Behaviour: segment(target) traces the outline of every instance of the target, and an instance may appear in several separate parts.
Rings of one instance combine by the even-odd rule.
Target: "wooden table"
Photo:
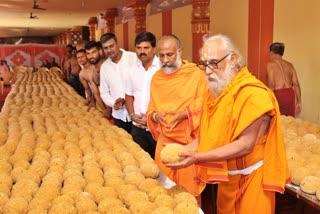
[[[299,199],[299,203],[301,204],[297,206],[302,206],[302,210],[303,208],[303,203],[305,203],[314,208],[320,212],[320,201],[318,200],[317,199],[315,195],[308,194],[303,192],[299,187],[292,184],[287,184],[286,187],[286,192],[287,192],[292,195]]]

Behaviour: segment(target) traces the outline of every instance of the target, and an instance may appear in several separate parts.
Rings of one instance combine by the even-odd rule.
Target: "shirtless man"
[[[281,114],[288,116],[292,116],[294,117],[296,113],[301,113],[301,91],[296,71],[294,67],[291,63],[287,61],[282,58],[284,51],[285,45],[277,42],[270,45],[270,61],[267,65],[267,83],[269,88],[273,90],[277,98],[279,105]]]
[[[78,63],[83,67],[80,72],[79,75],[79,77],[80,81],[84,88],[86,97],[86,105],[90,105],[89,104],[92,98],[92,93],[89,86],[87,81],[88,79],[89,72],[95,67],[89,63],[91,62],[88,61],[88,60],[85,49],[82,49],[78,50],[76,55]]]
[[[49,69],[50,68],[50,64],[48,60],[49,59],[45,59],[41,65],[40,67],[44,67]]]
[[[69,66],[69,62],[68,62],[69,60],[72,56],[72,52],[73,48],[70,44],[66,46],[66,51],[63,57],[62,63],[63,79],[64,81],[68,83],[70,82],[70,77],[69,79],[70,73]]]
[[[92,107],[96,107],[96,102],[106,118],[111,119],[111,108],[105,105],[100,96],[99,88],[100,82],[100,67],[103,61],[99,53],[99,46],[98,42],[91,41],[86,44],[85,49],[82,49],[77,52],[77,57],[79,64],[83,65],[83,69],[80,72],[79,76],[82,84],[85,90],[86,96],[86,101],[89,106],[88,111]],[[83,58],[82,60],[79,58]]]
[[[71,74],[67,76],[67,80],[69,84],[73,87],[78,94],[84,97],[85,97],[84,91],[81,83],[79,77],[79,75],[81,68],[77,60],[76,55],[76,50],[77,49],[73,48],[71,53],[72,53],[70,58],[67,61],[67,67],[66,67],[69,72],[67,73]]]
[[[60,67],[58,63],[57,64],[55,57],[52,57],[52,60],[50,64],[50,68],[53,67],[61,68]]]

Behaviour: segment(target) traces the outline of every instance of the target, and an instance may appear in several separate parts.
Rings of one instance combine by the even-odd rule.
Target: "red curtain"
[[[62,59],[65,51],[65,45],[54,45],[34,44],[23,44],[19,45],[0,45],[0,57],[7,60],[8,65],[14,67],[19,65],[28,66],[32,66],[39,67],[46,58],[51,63],[53,56],[57,63],[61,64]]]

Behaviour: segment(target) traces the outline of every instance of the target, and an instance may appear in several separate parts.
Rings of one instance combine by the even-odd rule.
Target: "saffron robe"
[[[188,144],[195,138],[198,136],[200,120],[203,92],[206,90],[207,86],[204,73],[193,63],[184,62],[184,63],[175,73],[167,74],[163,71],[161,69],[155,73],[152,79],[150,89],[150,100],[147,112],[147,122],[148,128],[152,134],[153,138],[157,141],[157,145],[155,155],[155,161],[163,172],[172,180],[176,183],[186,188],[191,193],[197,197],[205,187],[205,183],[200,183],[195,174],[194,165],[192,165],[184,169],[174,170],[165,166],[160,159],[160,153],[166,143],[173,143]],[[182,121],[171,131],[152,120],[152,116],[153,112],[183,111],[187,110],[188,118]],[[166,115],[165,119],[168,124],[174,116],[172,115]]]
[[[267,213],[272,213],[274,209],[274,191],[284,193],[285,184],[290,181],[285,151],[285,147],[278,104],[273,92],[260,81],[250,74],[246,67],[239,71],[233,79],[227,86],[219,97],[212,99],[210,93],[206,94],[204,98],[204,105],[203,114],[201,120],[199,152],[211,150],[220,147],[236,140],[242,132],[261,116],[267,113],[271,118],[270,125],[267,134],[262,136],[249,154],[237,158],[224,161],[203,163],[196,165],[198,175],[201,180],[207,183],[215,183],[220,182],[218,188],[218,200],[217,205],[218,213],[260,213],[264,211]],[[228,170],[241,170],[253,165],[263,159],[263,165],[248,175],[228,175]]]

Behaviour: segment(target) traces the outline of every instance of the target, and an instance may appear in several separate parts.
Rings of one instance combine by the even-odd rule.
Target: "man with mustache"
[[[174,170],[165,166],[160,159],[160,153],[166,144],[173,143],[187,144],[197,137],[200,118],[200,113],[203,93],[207,89],[204,74],[195,64],[182,61],[182,48],[179,40],[175,35],[169,34],[161,37],[158,42],[157,50],[160,61],[161,69],[156,72],[153,77],[151,83],[151,91],[150,100],[147,113],[147,124],[149,129],[157,143],[155,161],[164,173],[172,180],[176,183],[184,187],[191,193],[198,196],[206,185],[195,179],[190,182],[189,178],[195,178],[194,166],[190,166],[184,169]]]
[[[85,49],[81,49],[77,51],[77,57],[79,64],[83,66],[83,68],[80,72],[79,76],[82,84],[85,90],[86,96],[86,102],[89,106],[88,111],[92,107],[96,107],[96,103],[102,111],[105,117],[109,119],[111,118],[111,108],[105,105],[102,100],[100,96],[99,88],[100,82],[100,67],[104,60],[103,59],[100,54],[100,46],[99,42],[90,41],[85,44]]]
[[[145,151],[149,153],[152,158],[154,158],[156,143],[147,127],[146,114],[150,97],[150,88],[151,80],[155,72],[160,69],[160,65],[158,57],[155,55],[156,47],[156,37],[152,33],[148,32],[144,32],[136,36],[135,40],[136,54],[139,60],[133,69],[128,72],[128,78],[126,84],[126,93],[125,100],[127,109],[130,116],[133,122],[131,130],[131,134],[134,141],[138,143]]]
[[[118,47],[117,38],[115,34],[110,32],[101,36],[100,40],[105,54],[108,59],[101,65],[100,76],[100,91],[102,99],[106,105],[112,107],[112,115],[114,119],[114,124],[119,127],[124,129],[129,133],[131,133],[131,126],[132,122],[125,105],[125,87],[126,81],[128,77],[128,73],[136,64],[138,60],[135,53],[127,51]]]
[[[205,38],[202,50],[202,60],[198,65],[205,71],[210,91],[204,95],[200,132],[200,138],[187,145],[180,155],[184,159],[178,163],[166,165],[175,169],[179,169],[195,164],[198,177],[202,182],[211,183],[219,183],[217,197],[217,213],[274,213],[275,205],[275,192],[283,193],[286,184],[289,180],[284,141],[282,133],[280,113],[277,101],[271,90],[248,71],[245,60],[229,38],[223,35],[217,35]],[[192,183],[193,178],[189,178]]]

